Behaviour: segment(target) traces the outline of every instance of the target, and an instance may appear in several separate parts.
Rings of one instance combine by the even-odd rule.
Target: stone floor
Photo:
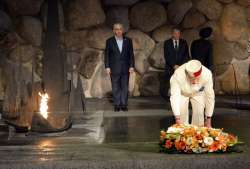
[[[173,123],[172,115],[168,105],[164,99],[158,98],[131,98],[129,104],[130,111],[126,112],[113,112],[112,107],[112,103],[107,99],[89,99],[86,104],[88,108],[86,112],[77,111],[73,112],[73,125],[70,130],[59,133],[51,133],[47,134],[35,133],[13,133],[9,139],[7,133],[0,133],[0,168],[16,168],[20,169],[25,168],[33,168],[37,169],[44,168],[58,168],[115,169],[140,169],[147,168],[151,169],[184,168],[237,168],[250,169],[250,136],[249,132],[250,124],[250,111],[217,107],[214,114],[213,125],[215,127],[223,128],[227,131],[237,134],[242,142],[246,143],[240,148],[244,150],[242,153],[220,154],[187,155],[181,154],[170,155],[158,153],[158,146],[159,130],[167,127]]]

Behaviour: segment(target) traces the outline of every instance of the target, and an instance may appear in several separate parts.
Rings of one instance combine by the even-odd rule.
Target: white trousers
[[[201,94],[190,97],[187,97],[182,95],[181,99],[180,110],[180,119],[181,123],[185,124],[189,124],[189,101],[191,102],[192,108],[192,119],[191,124],[193,125],[200,126],[204,126],[204,119],[205,101],[205,94],[202,92]]]

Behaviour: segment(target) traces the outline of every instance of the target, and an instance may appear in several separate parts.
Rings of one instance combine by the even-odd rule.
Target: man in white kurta
[[[171,94],[170,99],[172,110],[176,120],[176,124],[189,124],[189,101],[191,102],[192,108],[192,120],[191,124],[201,126],[211,127],[211,118],[213,114],[214,109],[215,97],[213,87],[213,80],[211,71],[204,66],[197,60],[191,60],[178,68],[174,73],[170,80],[170,90]]]

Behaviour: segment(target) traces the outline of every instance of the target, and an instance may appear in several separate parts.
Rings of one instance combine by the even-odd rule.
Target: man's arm
[[[104,55],[105,55],[104,58],[104,63],[107,74],[111,74],[110,63],[110,52],[109,39],[108,41],[107,39],[106,44]]]
[[[171,54],[168,41],[165,41],[164,44],[164,56],[167,67],[168,66],[172,69],[174,70],[175,63],[174,65],[173,61],[173,56],[172,58]]]
[[[204,126],[209,127],[209,128],[212,127],[211,122],[211,118],[213,114],[215,101],[215,96],[213,88],[213,84],[212,73],[210,73],[208,77],[208,81],[206,85],[205,86],[205,98],[206,96],[205,105],[205,115],[206,117]]]
[[[109,57],[110,59],[110,51],[109,42],[107,39],[106,43],[105,52],[104,62],[105,64],[105,68],[110,68],[109,59],[110,61]]]
[[[215,100],[215,96],[213,86],[213,80],[212,75],[213,74],[209,73],[207,85],[206,83],[205,87],[205,91],[204,89],[205,93],[206,100],[205,103],[205,116],[208,117],[212,117],[214,109]]]
[[[134,68],[135,67],[134,54],[133,47],[133,43],[131,39],[129,41],[129,52],[130,64],[130,68]]]
[[[211,43],[210,44],[208,52],[208,57],[207,55],[208,59],[207,57],[208,68],[212,71],[213,71],[213,47]]]
[[[183,55],[182,64],[183,64],[190,60],[189,53],[189,48],[187,43],[185,39],[183,42],[184,47],[184,51]]]
[[[179,84],[175,78],[174,75],[173,75],[170,80],[170,94],[171,92],[170,101],[172,110],[174,115],[176,119],[179,119],[180,115],[180,110],[181,94],[181,90]]]

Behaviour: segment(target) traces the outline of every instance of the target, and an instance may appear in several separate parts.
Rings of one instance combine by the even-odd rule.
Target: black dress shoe
[[[120,107],[116,106],[114,108],[115,113],[116,112],[120,111]]]
[[[122,106],[121,109],[123,111],[128,111],[128,110],[127,106]]]

